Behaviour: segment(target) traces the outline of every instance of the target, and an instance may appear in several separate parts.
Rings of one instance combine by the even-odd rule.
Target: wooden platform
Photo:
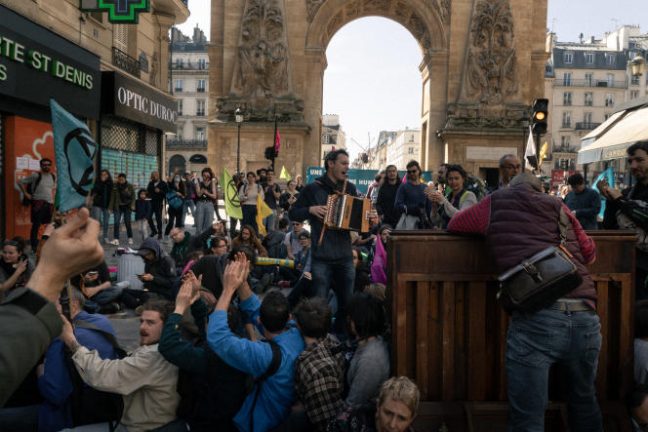
[[[393,231],[388,244],[391,317],[392,321],[394,374],[411,376],[419,385],[423,400],[436,403],[424,405],[434,412],[434,406],[459,407],[465,421],[455,429],[448,426],[450,431],[487,430],[471,427],[468,421],[475,412],[491,412],[492,419],[506,420],[506,378],[504,365],[508,316],[497,304],[494,267],[483,239],[430,231]],[[618,412],[624,395],[632,384],[633,366],[633,351],[635,234],[631,232],[600,231],[589,233],[596,239],[598,259],[590,269],[596,283],[599,297],[598,310],[601,320],[603,343],[599,361],[597,389],[599,399],[609,412]],[[551,401],[564,401],[559,371],[555,371],[549,390]],[[493,414],[493,407],[499,407],[499,414]],[[556,424],[563,424],[560,415]],[[548,419],[553,418],[549,409]]]

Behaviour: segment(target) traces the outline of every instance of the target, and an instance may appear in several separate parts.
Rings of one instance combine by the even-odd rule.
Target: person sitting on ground
[[[328,333],[331,326],[332,311],[324,298],[302,299],[293,312],[297,325],[303,336],[306,348],[300,355],[296,363],[295,386],[298,398],[303,404],[310,426],[307,430],[326,431],[327,426],[335,417],[344,406],[343,396],[344,388],[345,359],[342,350],[338,349],[339,343],[335,337]]]
[[[645,432],[648,428],[648,385],[643,384],[637,385],[630,391],[626,397],[626,405],[632,424],[633,432]]]
[[[292,279],[287,281],[292,284],[293,288],[288,296],[288,300],[292,311],[295,308],[302,298],[310,298],[316,294],[312,290],[312,272],[311,249],[311,237],[308,231],[302,229],[298,236],[302,248],[295,258],[295,269],[293,270]],[[283,287],[287,287],[283,284],[279,285]]]
[[[198,250],[191,252],[187,258],[187,262],[182,270],[181,275],[182,276],[183,276],[193,268],[194,264],[196,264],[204,255],[203,251],[201,250]]]
[[[304,348],[304,341],[299,331],[290,319],[288,302],[284,295],[277,291],[268,292],[261,303],[247,282],[250,264],[243,254],[238,254],[235,261],[231,262],[226,268],[223,279],[223,291],[218,301],[215,312],[210,316],[208,328],[208,340],[210,348],[229,365],[255,377],[256,381],[253,390],[247,397],[242,407],[235,417],[233,422],[241,432],[265,432],[274,428],[287,418],[295,398],[294,391],[295,361]],[[233,297],[238,290],[241,311],[251,319],[269,342],[255,342],[237,337],[231,331],[227,322],[227,313]]]
[[[202,248],[205,252],[205,254],[210,254],[210,249],[209,240],[214,236],[219,236],[223,237],[227,239],[228,243],[231,242],[230,237],[226,230],[224,221],[220,220],[213,223],[211,227],[198,235],[194,237],[193,244],[194,249]]]
[[[363,292],[371,282],[369,265],[365,262],[362,251],[359,247],[354,247],[352,252],[353,264],[355,268],[354,292]]]
[[[128,285],[128,281],[115,285],[112,284],[108,268],[104,259],[100,265],[90,269],[79,275],[71,279],[71,284],[79,289],[84,295],[86,299],[85,304],[85,309],[91,313],[98,313],[108,314],[118,312],[121,308],[118,301],[121,295],[124,285]]]
[[[348,317],[349,331],[359,346],[351,359],[347,375],[347,381],[349,390],[345,403],[350,406],[358,406],[373,402],[378,395],[381,385],[389,376],[390,368],[389,355],[386,343],[382,337],[386,327],[385,311],[382,302],[367,293],[355,293],[350,300],[348,308]]]
[[[635,328],[634,351],[634,382],[637,384],[643,384],[648,385],[648,300],[638,301],[635,307]]]
[[[4,294],[13,289],[24,287],[29,279],[33,270],[33,267],[25,253],[26,241],[21,237],[14,237],[13,239],[4,241],[2,252],[2,257],[0,260],[0,300],[3,298]]]
[[[62,340],[58,337],[50,345],[45,355],[41,374],[38,379],[39,390],[44,399],[39,409],[38,416],[39,431],[46,432],[56,432],[66,428],[98,422],[99,418],[105,419],[109,412],[101,412],[102,408],[105,410],[110,407],[93,407],[92,403],[97,401],[72,400],[73,392],[80,392],[77,397],[84,395],[88,396],[93,394],[79,389],[75,389],[75,385],[86,385],[80,383],[76,383],[70,374],[71,371],[68,366],[69,358]],[[71,303],[66,296],[60,299],[62,304],[68,303],[74,329],[74,335],[79,343],[90,351],[95,350],[101,359],[115,360],[119,358],[116,343],[116,335],[112,325],[104,315],[84,312],[85,295],[77,289],[73,289]],[[114,417],[114,421],[121,420]]]
[[[202,287],[209,291],[217,298],[221,295],[223,288],[223,277],[226,265],[230,261],[240,252],[245,254],[247,258],[251,263],[255,263],[257,256],[252,249],[246,246],[233,249],[228,253],[217,255],[213,254],[204,256],[193,266],[192,271],[201,281]],[[254,268],[254,264],[251,264],[251,268]]]
[[[187,421],[192,431],[213,431],[216,426],[219,431],[237,431],[232,420],[240,408],[247,394],[246,382],[249,376],[238,369],[228,365],[208,347],[206,339],[206,327],[210,311],[207,304],[200,297],[201,283],[191,271],[185,278],[176,298],[175,310],[165,322],[158,349],[165,359],[180,369],[178,389],[182,397],[179,411],[179,415]],[[183,316],[189,307],[199,331],[199,337],[193,343],[183,337],[181,327]],[[241,326],[241,318],[236,307],[231,306],[228,312],[228,324],[231,331],[235,333]]]
[[[298,238],[299,233],[303,230],[304,225],[303,222],[292,221],[292,230],[285,235],[284,242],[285,247],[286,245],[288,259],[294,260],[297,253],[300,252],[301,248]]]
[[[288,231],[289,221],[285,218],[279,219],[277,230],[269,231],[261,243],[266,248],[269,258],[285,259],[288,255],[287,248],[284,243],[284,241]]]
[[[425,194],[429,201],[433,203],[432,207],[431,218],[434,225],[441,228],[446,228],[451,218],[460,211],[475,205],[478,201],[476,195],[465,188],[465,183],[468,175],[464,169],[459,165],[448,165],[446,172],[446,180],[450,191],[446,194],[429,187],[425,189]]]
[[[124,406],[121,424],[130,432],[150,431],[164,426],[166,431],[187,431],[184,423],[176,420],[176,412],[180,399],[177,390],[178,368],[165,360],[158,350],[158,344],[165,321],[173,309],[172,303],[162,300],[151,300],[144,304],[140,322],[140,346],[128,356],[120,360],[103,360],[97,351],[91,351],[79,344],[69,322],[65,322],[61,338],[72,354],[72,359],[83,380],[89,385],[98,390],[117,393],[123,396]]]
[[[176,277],[175,268],[172,258],[164,252],[159,242],[155,238],[151,237],[144,240],[137,253],[144,259],[145,265],[145,273],[137,276],[143,281],[144,290],[138,290],[127,288],[122,291],[122,301],[130,308],[134,309],[145,302],[150,298],[160,298],[170,300],[174,298],[173,288]]]
[[[257,236],[256,232],[252,226],[248,225],[243,225],[240,233],[237,237],[232,240],[232,248],[235,249],[244,246],[250,247],[252,249],[261,257],[268,257],[267,251]]]
[[[40,263],[35,269],[25,288],[15,288],[0,305],[0,394],[0,406],[3,406],[19,385],[34,367],[47,349],[52,339],[60,334],[62,321],[54,305],[58,300],[60,292],[69,278],[101,262],[104,258],[104,252],[98,241],[99,231],[99,223],[89,217],[89,211],[83,207],[77,214],[68,218],[67,223],[52,232],[48,240],[42,246]]]
[[[181,228],[173,228],[169,235],[173,242],[173,246],[170,255],[175,263],[176,269],[182,270],[187,262],[188,255],[196,249],[194,240],[191,235],[191,233]]]
[[[337,417],[328,427],[327,432],[415,432],[411,425],[417,414],[420,398],[420,393],[415,383],[405,376],[389,378],[381,387],[377,404],[355,408],[351,407]]]
[[[379,300],[384,304],[386,300],[386,285],[379,283],[372,283],[366,287],[363,292],[367,293],[367,294],[371,295]]]

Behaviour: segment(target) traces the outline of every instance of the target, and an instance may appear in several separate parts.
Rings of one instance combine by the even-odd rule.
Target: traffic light
[[[278,152],[275,151],[275,147],[273,146],[268,146],[270,147],[266,147],[264,153],[264,157],[268,160],[272,160],[278,157]]]
[[[545,134],[547,131],[548,103],[548,99],[534,99],[532,110],[532,114],[531,121],[533,133],[537,135]]]

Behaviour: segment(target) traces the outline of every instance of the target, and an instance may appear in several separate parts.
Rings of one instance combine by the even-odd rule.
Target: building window
[[[183,101],[184,100],[180,99],[178,100],[177,101],[177,113],[179,116],[183,115]]]
[[[563,55],[563,59],[565,64],[572,64],[573,62],[573,53],[571,52],[565,52]]]
[[[206,80],[204,79],[199,79],[197,82],[197,92],[205,92]]]
[[[205,141],[205,128],[203,127],[197,127],[195,131],[195,134],[196,140],[201,141]]]
[[[612,53],[607,53],[606,56],[606,64],[609,66],[614,66],[616,63],[616,54]]]
[[[183,138],[183,128],[182,126],[178,126],[177,133],[177,137],[176,137],[178,140],[182,140]]]
[[[609,87],[613,87],[614,85],[614,74],[607,73],[607,86]]]
[[[177,79],[175,80],[174,91],[177,92],[182,92],[183,90],[183,80],[181,79]]]
[[[592,113],[590,112],[585,112],[583,118],[584,123],[588,125],[591,124],[592,124]]]
[[[196,100],[196,116],[205,116],[205,100],[203,99],[200,99]]]
[[[571,112],[567,111],[566,111],[562,113],[562,127],[565,128],[570,128],[571,126]]]
[[[639,85],[640,83],[640,76],[632,76],[631,79],[631,85]]]
[[[206,69],[206,59],[202,58],[198,59],[198,67],[201,71],[202,70]]]
[[[184,59],[180,58],[177,58],[175,64],[176,62],[176,69],[183,69],[184,67]]]
[[[594,53],[585,53],[585,60],[586,64],[594,64],[594,60],[595,56]]]
[[[125,53],[128,53],[128,37],[129,25],[119,24],[115,24],[113,27],[113,46],[118,49]]]
[[[593,80],[593,73],[585,73],[585,81],[588,86],[592,86]]]
[[[631,90],[630,95],[630,99],[637,99],[639,96],[639,91],[637,90]]]
[[[563,75],[563,85],[566,86],[571,86],[571,82],[572,74],[569,72],[565,72]]]
[[[593,106],[593,93],[591,92],[587,92],[585,93],[584,94],[584,105],[587,106]]]
[[[563,95],[563,105],[566,106],[571,106],[572,104],[572,93],[570,92],[564,92]]]
[[[569,149],[571,141],[571,137],[569,136],[561,136],[561,150]]]
[[[605,105],[607,107],[613,107],[614,105],[614,96],[615,95],[607,93],[609,94],[606,94]]]

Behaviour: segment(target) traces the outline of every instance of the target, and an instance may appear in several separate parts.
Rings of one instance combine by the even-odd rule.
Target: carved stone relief
[[[152,55],[150,68],[149,79],[150,84],[157,87],[158,83],[159,60],[159,58],[156,50]]]
[[[319,9],[321,6],[325,1],[326,0],[307,0],[307,11],[308,21],[311,22]]]
[[[505,99],[517,93],[518,86],[517,79],[517,65],[514,35],[514,25],[509,0],[480,0],[476,7],[471,29],[471,41],[467,59],[464,92],[464,100],[475,101],[484,104],[495,105],[503,103]]]
[[[444,130],[489,129],[507,129],[519,131],[522,127],[528,116],[528,106],[517,104],[510,104],[494,106],[485,105],[480,103],[457,103],[448,105],[447,120]]]
[[[242,20],[238,51],[230,95],[226,100],[216,101],[220,116],[230,116],[238,106],[245,105],[249,119],[265,120],[272,120],[276,114],[283,115],[279,108],[284,107],[293,115],[298,111],[292,92],[289,68],[289,55],[285,25],[284,0],[247,0]],[[292,103],[290,108],[284,106]]]
[[[441,21],[446,25],[448,24],[450,19],[451,5],[451,0],[436,0],[436,6],[438,10]]]

